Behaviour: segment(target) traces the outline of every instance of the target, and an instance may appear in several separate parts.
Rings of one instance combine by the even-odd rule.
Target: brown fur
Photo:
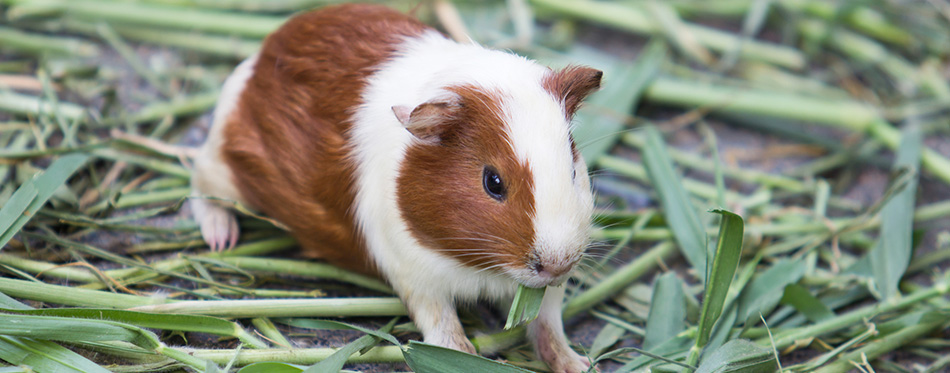
[[[533,246],[534,233],[532,219],[534,215],[533,178],[527,165],[518,160],[503,130],[505,123],[496,115],[500,112],[498,93],[482,91],[474,87],[456,87],[451,89],[460,96],[460,103],[450,111],[442,114],[441,122],[430,127],[438,131],[437,142],[419,142],[408,149],[398,182],[398,205],[413,235],[426,246],[435,249],[442,254],[478,268],[485,268],[502,263],[524,267],[529,259],[527,249]],[[484,166],[492,166],[498,171],[507,188],[507,199],[499,202],[486,194],[483,188],[482,178]]]
[[[341,5],[303,14],[293,18],[265,40],[254,71],[226,127],[223,155],[235,177],[234,181],[243,196],[252,207],[280,221],[288,226],[308,256],[322,258],[338,266],[365,273],[376,273],[359,238],[351,209],[355,196],[353,166],[349,160],[346,134],[351,125],[350,111],[357,106],[367,78],[377,66],[392,54],[396,45],[405,37],[421,34],[428,26],[385,7],[368,5]]]
[[[598,70],[582,66],[571,66],[547,76],[542,83],[543,87],[555,97],[563,101],[565,111],[565,115],[568,120],[572,118],[583,100],[591,93],[599,89],[601,80],[603,73]]]

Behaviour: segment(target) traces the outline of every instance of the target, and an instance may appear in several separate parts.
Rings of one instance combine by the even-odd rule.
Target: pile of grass
[[[605,70],[606,85],[578,115],[575,136],[594,172],[600,203],[594,235],[607,249],[595,251],[571,283],[564,316],[597,319],[596,339],[579,347],[605,370],[718,371],[947,371],[950,279],[943,264],[950,255],[949,197],[950,7],[943,2],[828,2],[816,0],[643,1],[533,0],[435,2],[390,2],[461,39],[467,33],[486,45],[514,50],[556,67],[579,62]],[[185,145],[197,119],[211,110],[225,75],[293,12],[328,3],[320,0],[0,0],[0,271],[0,359],[9,365],[2,372],[202,371],[283,372],[337,371],[347,362],[404,362],[418,371],[519,371],[545,368],[522,342],[521,327],[503,331],[470,323],[474,344],[483,352],[498,351],[506,364],[405,340],[414,329],[387,284],[320,263],[281,258],[295,243],[266,219],[244,211],[242,244],[230,251],[209,254],[193,221],[179,211],[186,199],[192,148]],[[716,139],[723,126],[750,128],[780,138],[805,159],[794,166],[763,169],[720,161],[730,139]],[[890,170],[890,183],[869,202],[846,198],[861,170]],[[633,61],[573,40],[593,33],[616,35],[641,47]],[[300,348],[329,330],[350,329],[362,336],[342,346]],[[687,131],[702,140],[690,148],[668,145],[670,136]],[[192,342],[180,336],[219,335],[219,342]],[[945,198],[931,203],[920,192],[927,189]],[[658,202],[646,207],[635,202],[645,196]]]

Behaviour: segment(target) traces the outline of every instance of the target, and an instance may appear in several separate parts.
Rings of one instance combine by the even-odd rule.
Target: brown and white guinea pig
[[[454,42],[416,20],[385,7],[369,5],[341,5],[295,16],[265,40],[262,50],[239,65],[223,86],[208,139],[197,158],[192,179],[194,195],[217,197],[243,203],[287,225],[307,254],[347,269],[380,276],[389,282],[404,302],[426,342],[474,353],[458,319],[455,304],[486,299],[509,302],[519,283],[533,287],[548,286],[539,318],[527,328],[539,356],[556,372],[586,371],[590,363],[569,348],[562,326],[563,283],[582,256],[589,239],[592,199],[587,169],[570,135],[571,119],[583,98],[600,86],[601,72],[584,66],[555,71],[515,55]],[[215,251],[235,245],[239,233],[233,213],[209,199],[195,198],[191,203],[204,238]]]

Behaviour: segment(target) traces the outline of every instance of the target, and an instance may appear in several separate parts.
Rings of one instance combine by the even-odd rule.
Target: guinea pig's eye
[[[572,172],[572,181],[575,181],[576,179],[576,169],[573,169]]]
[[[503,180],[496,170],[492,167],[486,166],[483,171],[483,187],[486,193],[491,197],[499,201],[504,201],[506,194],[506,189]]]

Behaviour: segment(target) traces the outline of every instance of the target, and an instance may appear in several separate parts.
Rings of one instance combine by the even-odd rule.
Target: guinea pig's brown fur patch
[[[349,158],[346,134],[351,125],[351,112],[360,102],[360,94],[374,68],[394,53],[395,48],[404,37],[420,35],[428,26],[383,7],[362,5],[341,5],[334,11],[309,12],[293,18],[265,40],[252,76],[241,96],[238,107],[226,123],[223,157],[234,172],[234,182],[251,207],[287,225],[308,256],[322,258],[337,266],[365,273],[376,274],[357,232],[351,210],[355,195],[353,165]]]
[[[463,86],[450,89],[460,97],[458,108],[443,118],[446,122],[434,127],[440,130],[438,143],[419,141],[408,148],[398,179],[398,206],[414,237],[424,245],[461,262],[480,268],[496,268],[502,265],[524,266],[534,241],[533,219],[535,212],[533,189],[533,178],[528,165],[520,162],[510,145],[499,105],[502,99],[498,92],[486,92],[475,87]],[[483,186],[483,171],[486,166],[494,167],[503,180],[508,193],[503,201],[495,200],[485,192]]]
[[[547,75],[541,85],[556,98],[563,101],[566,119],[571,120],[584,98],[593,92],[599,89],[603,73],[598,70],[582,66],[568,66],[562,70]]]

